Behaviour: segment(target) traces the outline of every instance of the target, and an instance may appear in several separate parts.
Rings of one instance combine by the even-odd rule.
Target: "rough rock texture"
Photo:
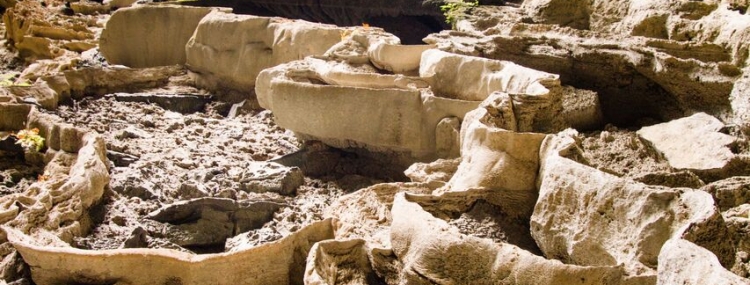
[[[563,89],[555,75],[536,71],[509,63],[453,54],[435,50],[423,51],[419,63],[419,77],[396,74],[388,74],[376,69],[380,64],[369,51],[391,41],[389,36],[376,29],[354,29],[349,38],[334,46],[321,58],[310,58],[264,70],[258,77],[256,89],[260,105],[276,113],[279,125],[336,147],[365,147],[378,151],[404,152],[419,160],[429,160],[439,153],[448,157],[456,153],[449,150],[457,147],[455,132],[439,126],[445,118],[461,118],[493,92],[498,93],[489,104],[496,104],[493,108],[500,109],[510,122],[498,123],[500,127],[513,131],[559,131],[568,125],[561,117]],[[377,126],[361,127],[377,120]],[[361,109],[362,104],[380,107]],[[596,121],[595,117],[583,121]],[[328,112],[335,107],[338,112]]]
[[[476,106],[478,102],[450,99],[434,96],[416,87],[424,86],[420,79],[396,75],[377,74],[372,71],[365,73],[355,65],[343,63],[333,63],[315,59],[308,59],[301,62],[295,62],[265,70],[259,75],[257,90],[260,105],[271,110],[277,115],[277,123],[281,126],[321,140],[334,146],[342,147],[353,146],[366,147],[376,150],[387,150],[410,153],[415,157],[434,157],[436,150],[436,126],[445,117],[461,117]],[[318,79],[330,84],[315,84]],[[378,106],[378,108],[362,108],[362,106]],[[380,122],[375,126],[369,123],[375,121]],[[334,107],[338,112],[329,112]]]
[[[151,67],[181,64],[186,62],[185,46],[193,34],[199,22],[205,16],[214,9],[208,8],[172,6],[141,6],[137,7],[120,9],[113,13],[106,25],[99,39],[100,52],[110,64],[116,64],[136,68]]]
[[[315,24],[303,21],[292,21],[284,19],[232,14],[218,11],[214,11],[202,19],[186,46],[187,66],[195,75],[197,85],[212,90],[233,90],[241,93],[241,100],[249,98],[248,94],[252,91],[257,77],[261,70],[283,63],[304,58],[311,55],[321,55],[340,40],[345,29],[334,26]]]
[[[372,268],[368,255],[368,250],[364,240],[360,239],[342,240],[344,241],[334,240],[322,241],[317,243],[311,248],[307,260],[307,264],[304,281],[306,285],[354,284],[384,284],[379,279]]]
[[[744,133],[748,24],[743,1],[528,0],[493,3],[507,6],[478,7],[456,24],[457,31],[440,33],[428,39],[436,45],[403,46],[400,39],[373,26],[343,28],[282,19],[235,15],[215,10],[194,25],[193,39],[169,44],[184,51],[187,69],[173,66],[143,69],[108,66],[95,49],[80,55],[64,51],[54,60],[38,61],[24,70],[0,52],[6,74],[0,93],[0,119],[0,144],[0,165],[29,164],[0,172],[0,179],[16,184],[0,196],[0,219],[7,233],[0,236],[0,277],[8,281],[37,283],[136,284],[596,284],[746,283],[750,272],[750,206],[745,198],[745,160],[750,152]],[[675,159],[659,142],[640,138],[633,130],[682,117],[702,111],[707,122],[675,133],[682,143],[717,144],[737,161],[713,174],[674,165]],[[38,14],[10,11],[6,34],[23,37],[22,45],[7,37],[9,46],[30,55],[52,52],[67,39],[52,41],[61,30],[34,28],[48,26],[27,19]],[[38,127],[48,146],[37,153],[19,150],[9,132],[28,127]],[[64,13],[106,13],[110,6],[81,0],[66,6],[51,0],[42,2]],[[107,17],[82,16],[94,37]],[[341,2],[329,6],[296,11],[320,16],[320,11],[346,11]],[[679,150],[677,160],[702,153],[689,146]],[[197,8],[149,7],[149,12],[165,8],[178,15]],[[158,14],[139,13],[145,23],[159,23]],[[404,161],[423,160],[400,175]],[[700,256],[701,261],[684,264],[687,257]],[[559,131],[571,126],[587,133]],[[257,111],[257,102],[271,110]],[[391,5],[397,11],[405,1]],[[214,89],[200,90],[194,83]]]
[[[539,164],[539,148],[546,135],[537,133],[518,133],[501,123],[499,124],[493,119],[504,119],[503,115],[513,116],[513,114],[507,114],[507,110],[498,109],[486,103],[492,102],[495,97],[486,99],[479,108],[467,114],[461,133],[461,147],[462,161],[453,177],[447,185],[448,191],[461,191],[472,188],[482,188],[501,190],[521,196],[533,196]]]
[[[728,9],[727,5],[712,2],[674,1],[566,1],[541,0],[523,2],[523,8],[503,7],[483,7],[473,10],[472,16],[456,25],[460,31],[447,31],[429,36],[426,41],[444,50],[502,60],[508,60],[535,69],[560,75],[561,84],[593,90],[599,94],[605,120],[620,125],[642,125],[637,121],[647,117],[664,121],[676,119],[695,112],[704,112],[725,120],[733,116],[730,98],[734,83],[742,73],[741,69],[746,65],[750,22],[748,18]],[[747,101],[745,97],[737,93],[736,98]]]
[[[711,194],[722,212],[740,205],[750,203],[750,177],[742,176],[737,176],[714,182],[707,185],[701,189]]]
[[[60,57],[72,57],[79,53],[95,47],[97,43],[96,34],[101,27],[96,24],[96,19],[107,18],[102,16],[93,16],[74,18],[68,18],[44,8],[42,2],[34,1],[18,1],[3,13],[4,37],[8,44],[16,49],[21,57],[29,61],[40,59],[48,59]]]
[[[689,170],[702,174],[709,175],[716,172],[725,171],[736,156],[730,148],[738,138],[718,132],[725,126],[719,120],[704,113],[698,113],[692,116],[665,123],[642,128],[637,132],[639,136],[648,141],[666,157],[672,167],[676,169]]]
[[[724,258],[723,263],[731,266],[734,251],[722,218],[716,210],[712,198],[703,191],[687,189],[649,186],[608,174],[572,161],[565,157],[576,157],[579,151],[573,136],[563,133],[545,140],[542,152],[544,162],[539,175],[539,197],[531,219],[531,233],[546,256],[554,257],[575,264],[600,266],[622,264],[631,275],[655,277],[661,245],[672,237],[682,237],[710,248]]]
[[[670,284],[684,284],[689,285],[696,284],[750,284],[748,280],[740,277],[723,268],[718,259],[709,251],[688,241],[681,239],[670,239],[664,245],[658,258],[660,266],[658,272],[657,284],[663,285]]]
[[[333,238],[330,219],[313,224],[294,234],[279,241],[237,252],[216,254],[196,255],[165,249],[123,249],[96,251],[83,250],[67,247],[55,247],[42,244],[28,236],[9,228],[3,228],[9,239],[33,269],[32,274],[36,283],[44,284],[93,282],[100,283],[144,284],[207,284],[300,284],[305,270],[305,257],[315,242]]]
[[[532,254],[511,244],[503,243],[494,243],[489,240],[462,235],[454,228],[426,212],[417,204],[409,201],[404,194],[397,194],[393,206],[393,223],[391,229],[391,237],[394,253],[404,263],[399,281],[412,284],[451,283],[466,284],[573,284],[623,284],[624,272],[622,268],[617,266],[588,266],[566,265],[554,260],[549,260]]]

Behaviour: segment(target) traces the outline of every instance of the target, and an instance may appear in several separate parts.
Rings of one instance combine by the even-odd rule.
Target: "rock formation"
[[[743,1],[606,1],[525,0],[475,8],[451,30],[429,36],[426,45],[403,45],[399,38],[376,26],[341,27],[286,19],[234,14],[225,9],[148,5],[118,10],[109,18],[98,42],[106,63],[96,63],[96,50],[75,56],[60,48],[71,39],[45,42],[62,31],[22,23],[21,3],[5,12],[7,40],[26,58],[57,58],[32,64],[16,78],[30,81],[27,86],[14,82],[0,89],[0,154],[44,169],[38,179],[20,191],[0,196],[0,256],[0,277],[14,282],[27,267],[34,283],[161,284],[750,284],[750,207],[747,130],[747,43],[750,27]],[[109,118],[105,124],[73,125],[69,114],[90,115],[78,108],[95,100],[109,100],[102,104],[149,102],[148,115],[136,122]],[[273,122],[274,131],[304,141],[285,152],[230,147],[239,140],[280,140],[261,128],[244,128],[228,120],[260,107],[256,117]],[[10,131],[37,128],[46,145],[35,152],[16,149]],[[404,172],[411,182],[373,177],[391,162],[414,163]],[[231,166],[208,157],[222,152],[243,160]],[[143,157],[141,143],[153,143],[161,154],[155,158]],[[92,240],[110,234],[119,235],[109,247],[97,247]],[[183,116],[181,112],[219,112],[223,105],[226,117]],[[148,180],[173,175],[170,188]],[[257,4],[286,10],[289,2]],[[19,170],[0,177],[15,183]],[[359,166],[373,156],[381,164]],[[198,153],[213,145],[221,151]],[[172,172],[149,172],[148,166]],[[189,140],[169,133],[193,135]],[[138,182],[114,181],[115,176]],[[68,107],[72,112],[53,112]]]

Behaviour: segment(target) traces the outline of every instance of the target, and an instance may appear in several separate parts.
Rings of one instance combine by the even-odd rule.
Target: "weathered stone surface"
[[[431,190],[421,183],[384,183],[375,185],[341,197],[325,210],[324,217],[334,218],[338,221],[335,234],[337,239],[365,239],[369,247],[384,249],[390,248],[390,228],[392,220],[391,210],[393,203],[394,196],[398,193],[406,191],[413,193],[430,194]]]
[[[286,19],[239,15],[215,11],[206,16],[199,24],[186,46],[188,68],[195,73],[196,82],[199,86],[214,90],[230,89],[246,94],[253,89],[257,77],[261,70],[283,63],[304,58],[311,55],[321,55],[340,40],[345,29],[329,25],[316,24],[303,21],[291,21]]]
[[[744,251],[745,254],[750,253],[750,204],[743,204],[724,211],[722,215],[726,221],[727,225],[736,245],[737,252]],[[747,258],[743,258],[742,262],[746,263],[748,262]]]
[[[350,285],[354,285],[377,284],[382,283],[374,272],[368,257],[369,248],[366,245],[364,240],[360,239],[353,239],[351,240],[329,240],[316,243],[310,250],[307,260],[307,265],[304,280],[304,284],[309,285],[331,285],[335,284]]]
[[[115,12],[107,22],[99,41],[100,51],[110,64],[124,65],[135,68],[151,67],[181,64],[186,64],[185,46],[202,18],[214,9],[207,8],[176,6],[144,6],[120,9]]]
[[[721,211],[725,211],[729,209],[743,204],[750,203],[750,177],[744,176],[737,176],[711,183],[700,189],[711,194],[716,202]]]
[[[552,85],[559,85],[558,76],[524,67],[511,62],[505,62],[476,57],[469,57],[433,49],[423,53],[420,68],[420,77],[428,79],[434,93],[438,96],[464,100],[481,101],[487,98],[492,92],[499,91],[514,94],[525,94],[533,96],[542,96],[550,92],[547,86]]]
[[[238,178],[240,183],[240,190],[248,192],[262,193],[265,192],[273,192],[285,195],[293,195],[296,191],[298,187],[304,184],[304,176],[301,170],[296,167],[288,167],[272,162],[250,162],[243,173],[238,174]]]
[[[748,279],[742,278],[723,268],[714,254],[707,250],[691,242],[678,238],[667,240],[658,257],[658,264],[659,262],[657,284],[661,285],[674,284],[698,285],[699,284],[750,284]]]
[[[703,191],[684,188],[672,188],[646,185],[618,177],[572,161],[565,156],[575,157],[579,150],[572,135],[564,132],[546,139],[542,148],[542,163],[539,179],[539,197],[531,219],[531,233],[546,256],[557,258],[565,262],[583,265],[609,265],[624,264],[626,270],[633,276],[654,276],[658,257],[662,244],[672,237],[683,237],[712,249],[729,265],[733,262],[734,251],[722,218],[716,211],[712,198]]]
[[[745,134],[750,133],[750,68],[746,68],[741,71],[743,75],[736,81],[730,94],[731,105],[734,118],[733,122],[739,126]]]
[[[159,235],[180,246],[202,246],[223,245],[226,239],[243,232],[258,228],[272,219],[275,212],[286,205],[279,201],[236,201],[231,199],[217,198],[199,198],[166,206],[148,215],[147,218],[162,223],[161,225],[153,225],[149,232]]]
[[[503,243],[494,243],[489,240],[463,235],[444,221],[436,218],[423,210],[418,204],[408,201],[404,194],[396,194],[392,211],[393,221],[391,232],[393,251],[403,264],[403,269],[399,278],[401,283],[426,284],[437,282],[463,284],[624,284],[624,270],[617,266],[589,266],[565,265],[556,260],[549,260],[532,254],[511,244]]]
[[[454,159],[441,159],[428,163],[414,163],[405,171],[405,175],[410,178],[412,182],[420,182],[432,185],[436,183],[441,186],[448,182],[455,173],[456,172],[461,161],[461,158],[456,158]]]
[[[559,75],[562,84],[594,90],[598,93],[605,119],[616,124],[632,125],[645,116],[668,122],[700,110],[725,120],[732,116],[729,94],[746,61],[747,40],[750,36],[750,21],[716,2],[654,1],[553,1],[541,0],[523,2],[528,9],[517,9],[509,7],[480,7],[465,21],[461,21],[459,32],[447,31],[429,36],[426,41],[443,50],[501,60],[513,61],[528,67]],[[554,25],[535,24],[534,22],[576,26],[587,19],[589,24],[585,31]],[[564,13],[573,8],[576,13]]]
[[[32,107],[26,104],[0,103],[0,130],[7,131],[14,131],[23,129],[26,122],[26,119]]]
[[[34,282],[38,284],[72,283],[81,282],[136,284],[168,284],[177,282],[184,284],[294,284],[303,279],[305,267],[305,257],[315,242],[332,238],[331,220],[325,220],[311,225],[281,240],[260,246],[229,253],[196,255],[165,249],[123,249],[94,251],[63,247],[44,246],[29,236],[9,228],[5,228],[8,238],[19,251],[26,262],[31,265]]]
[[[316,59],[308,59],[304,61],[291,63],[264,70],[258,78],[256,89],[261,106],[273,111],[279,125],[299,133],[311,136],[335,147],[367,147],[373,150],[384,150],[410,152],[413,157],[435,157],[436,125],[445,117],[463,117],[465,113],[477,106],[478,102],[447,99],[429,94],[422,94],[421,90],[407,84],[412,81],[419,81],[399,75],[391,75],[372,73],[362,73],[343,63],[332,63]],[[327,81],[334,85],[314,84],[315,80]],[[378,106],[378,108],[362,108],[362,106]],[[371,122],[378,122],[375,126]]]
[[[154,103],[167,110],[182,113],[193,113],[205,110],[205,105],[210,102],[212,98],[210,95],[193,94],[178,94],[128,93],[114,93],[106,96],[113,97],[118,101],[125,102],[137,102]]]
[[[45,8],[46,3],[38,2],[21,2],[11,1],[15,3],[3,14],[4,32],[9,45],[16,48],[20,56],[30,62],[39,59],[50,59],[67,55],[76,54],[72,51],[83,45],[96,45],[95,35],[87,21],[79,18],[65,18],[61,15]],[[73,41],[80,45],[72,45]]]
[[[665,123],[642,128],[637,132],[640,137],[650,142],[658,150],[663,153],[673,168],[696,171],[699,175],[708,172],[717,172],[728,166],[735,156],[729,147],[738,139],[718,131],[725,126],[717,119],[704,113],[698,113],[689,117],[680,119]]]
[[[421,56],[423,52],[434,47],[431,45],[401,45],[399,40],[399,43],[389,43],[381,42],[368,46],[368,55],[372,64],[378,68],[395,73],[403,73],[411,71],[415,71],[420,68]]]
[[[480,107],[466,115],[461,132],[461,146],[462,162],[446,187],[448,191],[461,191],[472,188],[484,188],[509,191],[534,192],[537,173],[539,166],[539,148],[546,135],[537,133],[515,133],[503,124],[497,124],[493,119],[508,114],[487,105],[494,98],[488,98]]]

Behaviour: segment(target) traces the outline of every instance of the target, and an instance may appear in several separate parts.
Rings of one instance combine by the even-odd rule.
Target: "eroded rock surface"
[[[42,176],[28,179],[0,199],[5,235],[0,235],[0,276],[8,281],[32,277],[35,283],[220,284],[699,284],[712,283],[745,284],[750,273],[750,210],[746,193],[746,86],[748,22],[741,1],[585,1],[531,0],[503,2],[506,6],[480,6],[454,25],[459,29],[430,36],[427,45],[404,46],[399,38],[376,27],[338,27],[284,19],[231,14],[227,10],[154,5],[119,11],[108,21],[100,47],[108,62],[95,50],[74,53],[97,35],[104,21],[83,28],[66,24],[55,30],[27,18],[56,19],[59,15],[25,13],[28,2],[5,11],[7,41],[28,59],[45,58],[14,74],[0,91],[0,148],[19,161],[43,167]],[[46,140],[46,149],[30,153],[15,148],[9,132],[36,127]],[[101,4],[82,1],[69,4],[75,13],[106,13],[115,3]],[[153,68],[122,68],[113,54]],[[156,37],[164,51],[138,41]],[[33,172],[3,175],[12,182]],[[404,176],[392,174],[415,160]],[[71,36],[89,37],[94,36],[72,43]]]

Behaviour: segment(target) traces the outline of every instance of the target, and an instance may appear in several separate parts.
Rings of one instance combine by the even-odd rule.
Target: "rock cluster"
[[[526,0],[519,6],[480,7],[456,25],[459,31],[446,31],[427,38],[430,45],[405,46],[394,36],[376,27],[338,27],[284,19],[236,15],[221,9],[147,6],[118,10],[107,24],[100,47],[108,61],[142,68],[93,68],[56,72],[26,73],[38,80],[29,88],[4,88],[0,102],[0,130],[38,127],[50,146],[43,158],[50,180],[37,182],[21,194],[0,197],[4,251],[17,250],[36,283],[203,284],[750,284],[750,206],[747,132],[747,37],[750,27],[743,3],[711,1],[604,1]],[[179,246],[206,246],[228,239],[234,244],[229,252],[200,255],[167,249],[128,248],[83,251],[69,244],[92,224],[88,211],[101,199],[108,180],[108,162],[102,138],[88,130],[55,121],[24,101],[54,110],[60,101],[163,85],[183,69],[168,64],[186,65],[194,83],[235,101],[254,101],[272,112],[279,126],[295,132],[299,138],[347,149],[361,149],[415,163],[405,173],[412,181],[379,183],[344,195],[325,209],[322,221],[311,223],[278,240],[258,245],[243,242],[243,234],[269,222],[284,205],[281,201],[206,197],[177,202],[150,213],[146,219],[165,225],[163,235]],[[280,166],[291,157],[252,163],[237,175],[241,190],[248,193],[271,191],[292,196],[305,179],[300,168]],[[148,50],[143,42],[125,40],[155,17],[166,22],[149,35],[165,38],[161,47]],[[139,229],[124,244],[136,248],[147,230]],[[611,122],[632,130],[607,125],[601,132],[585,133]],[[125,130],[121,136],[143,136],[136,130]],[[184,185],[186,194],[201,190]],[[6,253],[7,265],[17,257]],[[179,22],[180,31],[169,30]]]

